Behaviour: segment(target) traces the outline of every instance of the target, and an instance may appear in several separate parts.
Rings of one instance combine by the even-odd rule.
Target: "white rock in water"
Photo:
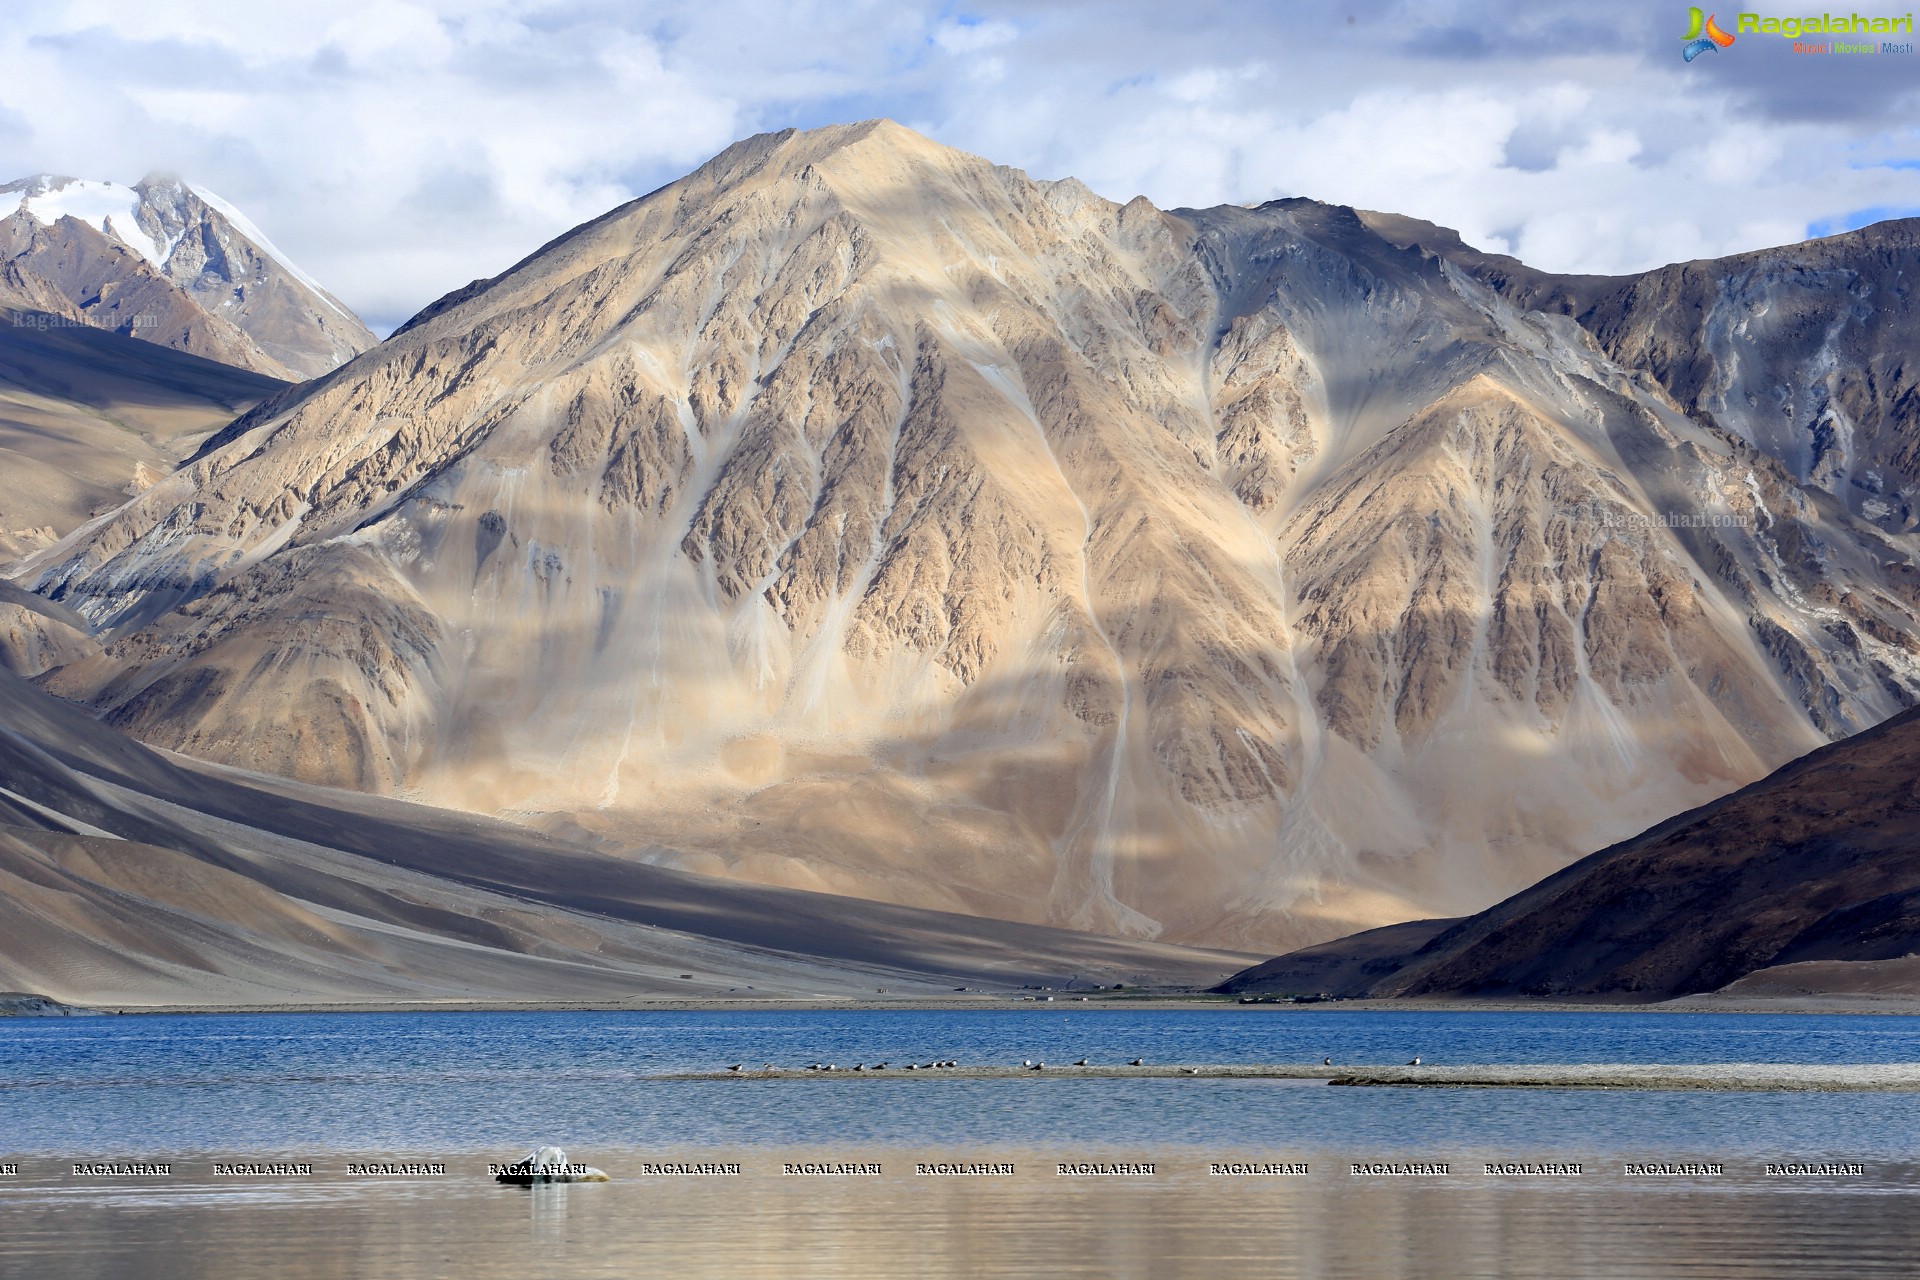
[[[552,1146],[544,1146],[529,1153],[518,1162],[497,1169],[496,1181],[527,1185],[539,1183],[592,1182],[609,1181],[608,1175],[598,1169],[569,1161],[564,1149]]]

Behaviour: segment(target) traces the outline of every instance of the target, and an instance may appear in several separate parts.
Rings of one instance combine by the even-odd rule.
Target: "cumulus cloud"
[[[44,170],[129,181],[154,168],[176,171],[239,204],[304,266],[384,330],[444,291],[499,270],[566,229],[683,173],[736,138],[760,130],[885,115],[1040,177],[1076,176],[1116,200],[1142,194],[1169,208],[1302,195],[1426,217],[1549,270],[1618,272],[1782,242],[1920,208],[1920,140],[1909,124],[1920,96],[1920,57],[1797,57],[1782,41],[1753,37],[1684,65],[1676,8],[1660,0],[1609,6],[1492,0],[1250,6],[1218,0],[990,0],[958,9],[946,0],[648,3],[614,0],[364,0],[336,5],[260,6],[248,0],[27,1],[0,28],[0,179]]]

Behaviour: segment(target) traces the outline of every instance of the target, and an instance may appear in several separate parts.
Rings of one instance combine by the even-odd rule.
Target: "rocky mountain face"
[[[240,212],[214,196],[165,175],[152,175],[133,187],[40,174],[0,186],[0,303],[133,337],[279,379],[299,381],[331,371],[376,342],[358,318],[285,258]]]
[[[84,614],[106,647],[41,679],[152,743],[253,768],[504,815],[693,870],[1008,918],[1277,950],[1396,920],[1474,912],[1578,858],[1915,702],[1920,588],[1904,507],[1915,412],[1895,338],[1913,324],[1900,273],[1916,259],[1908,223],[1624,281],[1560,281],[1310,200],[1172,213],[997,167],[881,122],[758,137],[431,307],[366,358],[248,413],[124,509],[34,559],[19,582]]]
[[[1737,991],[1782,987],[1783,979],[1837,991],[1873,991],[1884,962],[1910,960],[1920,943],[1920,813],[1920,711],[1913,711],[1789,764],[1766,779],[1591,856],[1468,920],[1427,921],[1381,929],[1270,961],[1234,976],[1222,991],[1313,991],[1354,996],[1567,996],[1647,1000],[1714,991],[1738,982]]]

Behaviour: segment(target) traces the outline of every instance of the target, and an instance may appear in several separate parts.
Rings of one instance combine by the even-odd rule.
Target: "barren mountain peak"
[[[889,118],[873,118],[863,121],[825,126],[810,130],[790,131],[788,145],[813,157],[856,146],[907,154],[932,155],[967,154],[932,139],[911,128]]]
[[[831,184],[837,191],[904,197],[918,201],[938,200],[935,190],[960,174],[1017,173],[1013,170],[1000,170],[979,156],[942,144],[888,118],[758,135],[725,150],[689,177],[689,183],[707,182],[719,190],[769,181],[804,181],[811,175]]]

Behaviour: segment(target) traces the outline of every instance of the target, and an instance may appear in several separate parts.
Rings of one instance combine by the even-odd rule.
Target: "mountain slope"
[[[1362,218],[1396,244],[1419,247],[1459,263],[1524,307],[1574,317],[1610,358],[1655,379],[1677,406],[1780,461],[1793,480],[1893,535],[1920,529],[1920,456],[1911,430],[1920,411],[1920,367],[1913,358],[1920,336],[1905,268],[1920,249],[1920,220],[1897,220],[1791,247],[1668,266],[1639,276],[1560,278],[1534,272],[1512,259],[1482,255],[1461,244],[1453,232],[1409,219],[1370,213]]]
[[[263,1003],[433,998],[599,1000],[665,995],[873,995],[873,986],[927,995],[966,985],[1061,984],[1067,979],[1155,984],[1209,982],[1235,962],[1231,953],[1193,951],[786,891],[721,883],[601,856],[494,821],[283,784],[271,787],[229,770],[183,768],[13,677],[0,671],[0,985],[81,1003]]]
[[[1437,253],[1392,242],[1351,211],[1305,202],[1168,213],[989,165],[882,121],[741,142],[687,178],[574,231],[501,276],[446,298],[353,366],[246,415],[116,515],[35,560],[23,582],[87,616],[107,648],[46,678],[150,742],[301,778],[504,814],[616,850],[654,843],[686,869],[1000,917],[1236,945],[1293,946],[1390,920],[1469,913],[1600,846],[1912,704],[1920,684],[1911,539],[1809,487],[1767,435],[1699,415],[1569,317]],[[1862,254],[1911,255],[1898,232],[1856,240]],[[1773,251],[1773,276],[1795,288],[1797,248]]]
[[[1920,950],[1920,803],[1913,781],[1920,773],[1920,712],[1910,712],[1844,741],[1818,750],[1728,797],[1661,823],[1638,837],[1594,854],[1470,919],[1401,926],[1406,939],[1353,937],[1318,949],[1339,964],[1305,954],[1277,958],[1229,979],[1226,991],[1295,990],[1320,972],[1335,974],[1338,995],[1589,996],[1652,1000],[1709,991],[1779,966],[1896,961]]]
[[[73,611],[21,589],[0,578],[0,667],[20,676],[29,678],[98,652],[99,647],[84,618]]]
[[[0,458],[9,482],[0,488],[0,565],[41,549],[118,505],[168,472],[215,431],[284,387],[284,382],[124,336],[88,328],[62,315],[0,307]]]
[[[328,372],[375,344],[375,338],[352,313],[284,257],[240,212],[213,195],[163,175],[152,175],[133,187],[44,175],[0,185],[0,302],[129,336],[275,378],[298,381]]]

